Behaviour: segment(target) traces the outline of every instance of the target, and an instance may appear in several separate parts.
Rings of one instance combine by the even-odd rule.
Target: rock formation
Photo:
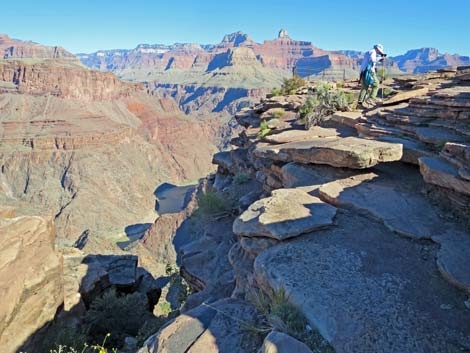
[[[58,46],[53,46],[55,47],[41,45],[33,42],[28,42],[12,39],[7,34],[0,34],[0,57],[6,59],[60,59],[65,60],[78,61],[76,56],[67,51],[63,48]]]
[[[184,115],[172,97],[148,93],[143,85],[122,82],[112,73],[89,70],[72,60],[36,58],[35,60],[17,59],[0,60],[0,203],[22,209],[22,214],[41,215],[55,218],[59,243],[71,245],[80,238],[87,239],[90,252],[102,248],[120,250],[108,239],[115,236],[126,242],[126,227],[139,223],[153,222],[157,216],[154,210],[155,201],[152,190],[163,181],[194,181],[211,170],[210,158],[230,137],[230,127],[214,118],[199,120]],[[198,149],[193,147],[197,139]]]
[[[206,303],[221,303],[230,282],[236,281],[231,296],[241,302],[253,300],[252,292],[258,290],[274,296],[277,291],[286,291],[288,299],[306,318],[313,330],[318,332],[338,352],[402,352],[406,351],[435,352],[457,352],[470,348],[470,315],[468,310],[470,233],[468,229],[468,137],[467,131],[469,86],[466,82],[466,67],[461,67],[450,76],[448,71],[396,79],[391,85],[396,93],[380,107],[367,111],[337,113],[308,131],[299,128],[294,114],[306,99],[308,89],[299,89],[295,95],[269,98],[236,114],[237,121],[247,129],[232,140],[235,149],[216,154],[212,160],[219,166],[217,174],[208,179],[208,186],[237,201],[233,212],[204,224],[202,231],[194,231],[188,244],[181,247],[181,272],[196,292],[188,298],[188,310],[181,320],[190,322],[207,312]],[[187,331],[176,319],[148,341],[142,351],[164,352],[177,333]],[[284,349],[285,344],[297,345],[299,350],[309,350],[291,336],[284,337],[275,330],[264,339],[260,352]],[[269,109],[285,109],[284,119],[262,141],[259,137],[260,121],[270,118]],[[242,173],[252,178],[242,187],[234,181]],[[214,334],[213,340],[222,348],[229,342]],[[193,337],[186,344],[198,344],[199,340]]]
[[[393,57],[392,60],[396,62],[401,70],[408,73],[423,73],[431,70],[435,70],[447,67],[469,65],[470,63],[470,57],[456,54],[453,55],[440,53],[436,48],[422,48],[420,49],[410,50],[402,55]]]
[[[341,51],[330,51],[319,49],[310,42],[295,40],[290,37],[284,28],[278,32],[277,38],[259,43],[254,42],[250,36],[240,31],[225,35],[220,43],[213,45],[181,44],[167,45],[154,45],[142,44],[131,50],[104,50],[89,54],[77,54],[83,63],[89,67],[105,71],[112,71],[122,78],[130,80],[149,83],[151,90],[157,89],[168,94],[174,94],[175,88],[187,98],[178,102],[184,111],[193,110],[194,102],[202,96],[212,98],[201,108],[205,114],[224,111],[233,114],[241,108],[254,103],[267,92],[262,92],[258,95],[251,95],[246,92],[237,96],[237,107],[233,106],[230,93],[225,97],[220,94],[220,90],[237,90],[270,89],[280,85],[283,78],[291,76],[294,69],[303,77],[310,77],[338,81],[357,78],[359,68],[363,53],[351,50]],[[387,60],[387,73],[400,74],[404,72],[419,73],[451,66],[469,65],[469,58],[464,56],[443,54],[432,48],[422,48]]]
[[[28,216],[30,217],[0,218],[0,252],[1,256],[0,271],[0,292],[3,300],[0,309],[0,342],[3,352],[13,352],[26,342],[29,338],[54,318],[57,310],[63,301],[62,293],[63,287],[61,275],[61,258],[55,246],[55,230],[51,221],[40,217]]]

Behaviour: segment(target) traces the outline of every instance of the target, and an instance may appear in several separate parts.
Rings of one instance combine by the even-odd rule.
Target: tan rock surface
[[[339,134],[337,130],[333,129],[324,128],[317,126],[315,126],[308,130],[289,130],[283,131],[279,133],[266,136],[264,140],[270,143],[279,144],[294,142],[303,141],[318,138],[336,137]]]
[[[0,220],[0,295],[2,302],[0,309],[0,344],[4,353],[13,353],[18,348],[25,343],[28,338],[54,318],[56,311],[63,301],[61,269],[61,257],[55,249],[55,230],[51,222],[39,217],[19,217]]]
[[[267,237],[282,240],[293,237],[318,229],[332,225],[334,217],[336,213],[336,208],[329,205],[303,191],[296,189],[280,189],[272,192],[272,196],[255,202],[240,216],[235,221],[233,225],[233,232],[238,235],[254,237]]]
[[[296,142],[278,145],[270,145],[258,147],[253,152],[255,156],[265,158],[287,162],[293,161],[302,163],[327,164],[336,167],[345,167],[355,169],[369,168],[379,163],[395,161],[402,159],[402,145],[363,139],[352,137],[343,138],[313,139],[306,141]]]

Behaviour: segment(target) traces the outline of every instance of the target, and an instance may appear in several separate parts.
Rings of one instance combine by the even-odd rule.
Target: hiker
[[[376,69],[377,63],[383,60],[387,56],[384,52],[384,47],[380,44],[376,44],[371,51],[366,52],[360,68],[360,77],[361,89],[358,102],[358,106],[366,108],[365,104],[369,103],[370,104],[375,105],[378,92],[379,88],[379,80],[376,73]],[[366,101],[370,85],[372,88],[369,97],[370,98]]]

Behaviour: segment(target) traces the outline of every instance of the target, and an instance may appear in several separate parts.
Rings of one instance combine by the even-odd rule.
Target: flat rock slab
[[[340,133],[335,129],[328,128],[324,128],[317,126],[315,126],[308,130],[292,130],[284,131],[280,133],[266,136],[264,140],[270,143],[279,144],[301,141],[309,140],[315,138],[336,137]]]
[[[406,101],[412,98],[421,96],[425,95],[429,92],[429,88],[422,88],[418,89],[409,91],[401,92],[392,97],[391,98],[384,101],[383,104],[386,105],[394,104],[400,102]]]
[[[260,337],[251,333],[243,326],[243,321],[255,325],[260,321],[255,308],[251,305],[243,301],[232,299],[224,299],[211,304],[202,305],[179,316],[146,341],[143,347],[137,352],[142,353],[220,353],[224,352],[239,353],[255,353],[262,343]]]
[[[318,190],[320,186],[329,182],[348,177],[359,172],[344,168],[337,168],[325,165],[309,165],[292,162],[284,165],[281,169],[282,183],[285,188],[302,188],[303,191],[312,192]]]
[[[447,235],[440,237],[435,237],[434,240],[439,242],[441,246],[438,253],[437,264],[440,272],[447,280],[456,286],[470,293],[470,234],[456,231],[451,236]]]
[[[402,235],[418,239],[429,239],[446,231],[446,226],[439,216],[439,212],[420,191],[425,186],[415,168],[397,164],[373,172],[342,179],[325,184],[319,188],[320,198],[338,207],[367,211],[375,217],[383,221],[389,229]]]
[[[403,145],[403,156],[401,161],[412,164],[419,165],[419,158],[424,157],[431,157],[436,156],[436,153],[426,148],[425,145],[419,142],[403,138],[396,137],[392,136],[383,136],[378,138],[379,140],[387,142],[395,143],[399,143]]]
[[[339,124],[354,128],[356,123],[358,123],[361,119],[363,115],[363,113],[359,111],[355,111],[351,112],[337,112],[332,115],[331,120]]]
[[[424,186],[413,167],[390,166],[382,171],[360,175],[335,181],[321,186],[319,190],[320,198],[338,207],[348,208],[367,212],[379,220],[392,231],[407,237],[432,240],[441,245],[441,250],[438,254],[438,260],[441,271],[451,282],[462,288],[470,290],[470,232],[466,232],[461,225],[449,221],[441,217],[441,211],[434,206],[419,191]]]
[[[402,145],[353,137],[338,138],[313,139],[306,141],[295,142],[278,145],[261,145],[256,148],[253,153],[258,157],[288,162],[297,162],[307,164],[325,164],[337,167],[344,167],[354,169],[362,169],[371,167],[379,163],[384,162],[398,161],[402,158],[403,150]]]
[[[298,236],[308,232],[326,227],[333,224],[333,219],[336,213],[336,208],[301,190],[295,189],[280,189],[272,192],[272,196],[259,200],[254,203],[241,215],[236,219],[233,225],[233,232],[238,235],[242,236],[257,237],[267,237],[282,240]]]
[[[289,300],[301,310],[310,322],[328,340],[338,353],[399,353],[408,352],[431,353],[444,352],[455,353],[470,350],[470,310],[465,307],[466,294],[451,285],[441,277],[435,275],[436,267],[434,256],[437,250],[435,245],[424,245],[395,235],[379,222],[350,211],[339,211],[337,217],[337,226],[280,244],[264,251],[257,258],[254,265],[256,279],[266,290],[284,288],[289,296]]]
[[[422,175],[425,181],[428,183],[451,189],[463,194],[470,195],[470,181],[465,179],[460,176],[458,168],[454,165],[441,158],[432,158],[424,157],[419,159],[420,169]]]

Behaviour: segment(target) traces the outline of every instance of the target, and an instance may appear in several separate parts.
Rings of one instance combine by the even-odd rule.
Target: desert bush
[[[122,347],[125,337],[130,336],[135,337],[139,331],[144,322],[152,316],[147,310],[147,300],[146,296],[140,293],[136,293],[120,296],[113,288],[104,293],[101,297],[96,298],[91,304],[84,318],[84,322],[87,327],[87,331],[89,339],[94,342],[101,342],[110,332],[109,341],[109,345],[115,347]]]
[[[312,328],[302,313],[294,305],[290,303],[289,298],[283,289],[272,292],[270,296],[267,295],[260,290],[255,290],[248,292],[247,299],[266,317],[267,325],[271,328],[286,333],[303,342],[315,353],[334,353],[333,349],[324,338],[320,335],[318,331]],[[260,328],[265,330],[265,326]]]
[[[281,119],[285,116],[286,112],[285,110],[280,108],[275,108],[277,109],[272,109],[271,113],[270,111],[271,118],[276,119]]]
[[[283,94],[283,92],[282,88],[276,87],[277,88],[273,88],[271,91],[272,96],[279,96]]]
[[[76,327],[72,327],[62,322],[54,322],[47,330],[40,349],[41,352],[75,352],[73,351],[81,352],[87,341],[87,336]]]
[[[385,80],[386,80],[390,77],[389,76],[385,68],[383,67],[379,67],[377,70],[377,76],[380,81]]]
[[[198,202],[198,211],[205,215],[209,215],[213,214],[227,210],[228,206],[228,202],[223,195],[215,191],[207,191],[199,197]]]
[[[346,92],[342,90],[332,88],[334,87],[326,82],[315,87],[314,92],[306,101],[299,111],[301,121],[305,124],[305,128],[309,129],[313,126],[321,124],[325,119],[328,116],[337,111],[346,111],[350,110],[355,101],[353,92]]]
[[[260,129],[257,135],[258,139],[262,140],[266,136],[271,132],[271,130],[268,126],[268,125],[267,121],[263,120],[262,120],[260,124]]]
[[[289,79],[285,78],[283,81],[281,88],[281,92],[286,95],[289,94],[295,94],[296,90],[306,85],[306,81],[299,76],[298,75],[294,75],[293,77]]]
[[[250,180],[250,176],[248,174],[240,172],[241,173],[237,173],[234,178],[233,181],[236,185],[241,185],[246,183]]]
[[[336,88],[343,88],[345,85],[344,81],[340,81],[336,82]]]

